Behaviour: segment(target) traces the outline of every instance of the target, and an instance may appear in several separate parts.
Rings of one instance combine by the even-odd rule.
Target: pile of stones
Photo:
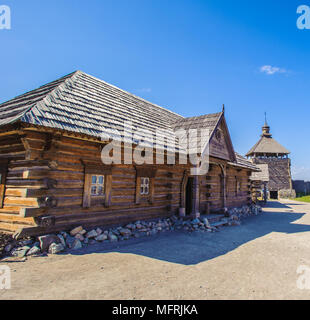
[[[262,211],[262,207],[258,205],[253,204],[249,206],[244,206],[240,208],[235,208],[228,210],[228,214],[229,216],[233,221],[237,221],[250,216],[255,215],[259,215]]]
[[[188,220],[175,216],[169,218],[152,221],[139,221],[122,226],[104,230],[101,228],[86,230],[81,226],[75,228],[70,231],[40,236],[34,239],[32,238],[11,242],[4,247],[4,254],[8,256],[21,258],[31,256],[40,256],[50,254],[58,254],[65,251],[76,250],[98,243],[108,243],[122,241],[137,238],[151,236],[168,231],[181,230],[187,232],[218,232],[221,226],[227,226],[240,225],[242,218],[252,215],[258,215],[262,210],[260,206],[254,205],[231,209],[226,211],[225,217],[214,223],[210,223],[206,216],[196,219]]]

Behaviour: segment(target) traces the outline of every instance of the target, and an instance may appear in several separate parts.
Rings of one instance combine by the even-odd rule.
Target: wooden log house
[[[68,229],[80,225],[87,227],[94,226],[108,226],[141,220],[171,216],[175,214],[192,217],[221,211],[225,208],[236,207],[250,203],[250,174],[258,168],[234,151],[225,118],[224,111],[199,117],[185,118],[166,109],[155,105],[85,73],[77,71],[0,105],[0,173],[1,177],[0,200],[0,230],[18,235],[35,235]],[[157,128],[171,132],[179,129],[208,128],[211,132],[209,141],[210,151],[210,165],[209,172],[202,176],[191,176],[191,163],[181,164],[177,157],[175,164],[168,164],[168,149],[163,146],[164,164],[158,164],[116,164],[106,165],[101,162],[101,150],[110,141],[102,139],[102,134],[110,129],[121,128],[121,123],[129,120],[135,128],[142,128],[154,132]],[[127,147],[126,143],[122,143],[121,156],[124,161],[124,151]]]

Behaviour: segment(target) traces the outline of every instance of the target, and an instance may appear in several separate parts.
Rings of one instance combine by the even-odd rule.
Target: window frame
[[[84,186],[83,201],[82,206],[85,208],[90,208],[92,205],[92,200],[98,203],[98,202],[94,200],[102,200],[102,205],[106,207],[111,207],[112,187],[112,166],[106,166],[101,163],[97,163],[91,162],[85,160],[81,160],[84,165]],[[94,184],[97,186],[103,185],[103,195],[92,195],[92,187],[93,185],[92,180],[93,176],[103,176],[103,184]]]
[[[140,204],[141,199],[146,200],[150,203],[152,204],[154,202],[155,184],[155,178],[157,171],[156,167],[150,166],[137,166],[135,167],[136,171],[136,193],[135,202],[136,204]],[[143,178],[149,178],[149,190],[148,194],[141,194],[142,177]]]

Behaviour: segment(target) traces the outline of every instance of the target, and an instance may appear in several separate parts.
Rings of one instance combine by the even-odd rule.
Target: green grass
[[[308,196],[299,197],[294,199],[293,200],[304,202],[310,203],[310,195]]]

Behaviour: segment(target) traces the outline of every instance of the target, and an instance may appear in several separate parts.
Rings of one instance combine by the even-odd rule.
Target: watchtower
[[[267,185],[269,196],[272,199],[295,197],[295,192],[292,187],[291,168],[291,161],[289,157],[290,152],[273,138],[270,132],[270,127],[265,118],[265,123],[262,129],[262,134],[260,139],[251,149],[246,155],[247,157],[251,159],[254,164],[268,164],[269,174],[269,181]]]

